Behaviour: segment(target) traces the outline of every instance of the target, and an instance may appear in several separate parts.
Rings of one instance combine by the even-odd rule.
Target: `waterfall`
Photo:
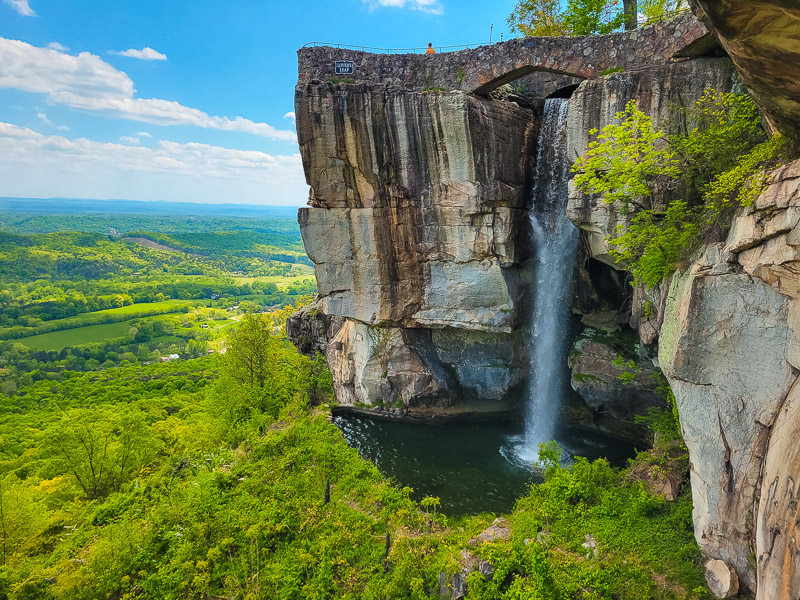
[[[554,439],[556,422],[567,379],[567,337],[570,309],[570,293],[578,235],[578,230],[566,216],[566,207],[570,174],[570,165],[566,149],[566,123],[568,99],[546,99],[538,146],[531,218],[535,256],[532,281],[533,293],[533,308],[530,315],[528,346],[531,374],[526,409],[524,444],[518,451],[519,457],[529,461],[538,459],[538,443]]]

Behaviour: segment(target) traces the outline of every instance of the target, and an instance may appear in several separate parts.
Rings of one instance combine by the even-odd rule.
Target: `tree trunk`
[[[637,0],[623,0],[623,10],[625,18],[624,22],[626,31],[633,30],[637,28]]]

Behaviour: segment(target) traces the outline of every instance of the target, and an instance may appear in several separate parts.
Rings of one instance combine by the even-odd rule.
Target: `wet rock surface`
[[[631,354],[621,352],[601,339],[582,337],[574,344],[569,360],[572,388],[584,401],[592,413],[594,426],[605,433],[636,442],[646,438],[645,427],[635,424],[635,415],[645,415],[651,407],[666,408],[665,400],[655,392],[659,382],[654,377],[655,371],[649,362]]]

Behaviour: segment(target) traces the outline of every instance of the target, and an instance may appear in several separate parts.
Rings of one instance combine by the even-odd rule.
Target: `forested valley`
[[[199,225],[185,217],[1,214],[2,318],[0,420],[0,597],[18,600],[40,598],[428,598],[468,560],[495,570],[491,579],[477,569],[469,576],[470,598],[568,597],[590,585],[601,598],[612,590],[627,589],[626,598],[690,597],[702,582],[698,553],[691,536],[691,503],[687,493],[671,504],[649,494],[637,478],[610,467],[603,459],[562,468],[558,448],[543,449],[545,483],[533,486],[511,515],[450,516],[439,511],[439,500],[387,479],[345,442],[328,413],[333,397],[331,377],[323,357],[305,358],[284,338],[285,318],[311,299],[314,282],[294,222],[205,219],[200,233],[190,232]],[[655,415],[650,423],[662,440],[657,450],[641,454],[644,467],[681,460],[677,429],[670,415]],[[586,561],[583,530],[589,523],[602,545],[602,561]],[[505,535],[485,536],[493,528]]]

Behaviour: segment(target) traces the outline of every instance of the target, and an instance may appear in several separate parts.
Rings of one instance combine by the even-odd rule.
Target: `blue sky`
[[[387,47],[470,44],[488,40],[491,23],[495,42],[507,30],[505,20],[515,3],[511,0],[488,2],[477,0],[353,0],[327,1],[227,0],[0,0],[0,196],[39,197],[73,197],[301,205],[308,199],[292,119],[297,49],[309,40]]]

